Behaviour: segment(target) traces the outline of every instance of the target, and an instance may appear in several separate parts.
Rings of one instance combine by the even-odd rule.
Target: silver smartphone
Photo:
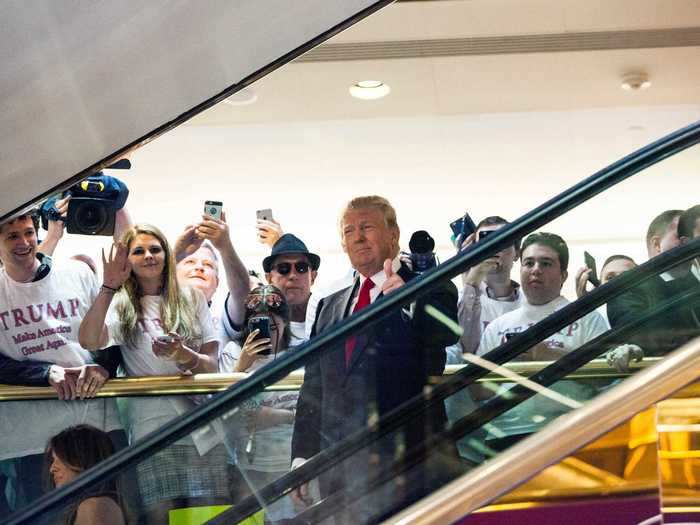
[[[264,209],[260,210],[256,210],[256,216],[258,220],[262,220],[271,221],[273,220],[272,210],[270,209]]]
[[[222,202],[218,201],[214,201],[206,200],[204,208],[204,214],[221,221],[222,215]]]

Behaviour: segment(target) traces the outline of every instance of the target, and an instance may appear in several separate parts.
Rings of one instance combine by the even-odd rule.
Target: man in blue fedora
[[[284,293],[290,309],[290,328],[292,333],[291,346],[297,345],[305,340],[305,330],[306,312],[311,292],[311,287],[315,281],[320,263],[320,256],[310,252],[304,242],[294,235],[289,233],[281,236],[274,245],[270,255],[263,260],[263,268],[268,282],[276,286]]]

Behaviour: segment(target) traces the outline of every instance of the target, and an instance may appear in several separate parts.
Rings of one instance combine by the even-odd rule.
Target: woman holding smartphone
[[[234,437],[238,468],[244,469],[246,478],[254,488],[259,489],[289,472],[291,443],[298,391],[265,392],[255,397],[260,407],[249,414],[247,435]],[[222,361],[227,372],[254,372],[287,352],[291,335],[289,307],[282,292],[274,285],[261,285],[252,290],[246,298],[245,327],[243,333],[243,348],[234,343],[227,344]],[[295,514],[291,500],[287,496],[265,507],[266,519],[272,522],[294,518]]]
[[[80,343],[85,349],[96,350],[120,344],[127,376],[170,375],[211,372],[217,372],[218,344],[206,300],[200,291],[178,285],[173,254],[163,234],[153,226],[141,224],[127,230],[118,244],[113,245],[107,257],[103,252],[104,280],[99,293],[80,326]],[[196,505],[226,502],[227,491],[224,447],[198,433],[197,438],[186,437],[137,465],[137,477],[148,523],[167,523],[168,510]],[[132,442],[162,427],[174,418],[192,409],[195,403],[185,396],[162,396],[129,400],[128,417]]]

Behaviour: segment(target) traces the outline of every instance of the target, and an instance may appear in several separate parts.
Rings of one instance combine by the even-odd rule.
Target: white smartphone
[[[214,201],[206,200],[204,208],[204,214],[221,221],[222,215],[222,201]]]
[[[258,220],[262,220],[271,221],[273,220],[272,210],[270,209],[265,209],[261,210],[257,210],[256,212],[256,216]]]
[[[162,336],[157,336],[156,339],[159,343],[164,344],[169,344],[174,342],[174,338],[172,336],[166,335],[160,335]]]

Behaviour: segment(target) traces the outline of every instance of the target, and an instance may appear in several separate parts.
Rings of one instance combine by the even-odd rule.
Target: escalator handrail
[[[426,498],[384,522],[393,525],[416,524],[451,523],[494,500],[549,466],[557,462],[636,415],[639,411],[666,398],[697,379],[700,368],[700,336],[670,354],[663,360],[628,379],[613,389],[600,395],[582,407],[557,419],[557,424],[548,426],[536,434],[525,439],[494,458],[435,492]]]
[[[469,363],[462,369],[432,388],[427,398],[416,398],[408,401],[385,415],[372,425],[358,431],[341,442],[323,450],[304,464],[257,491],[255,496],[250,496],[233,507],[209,521],[207,525],[218,525],[231,522],[236,523],[260,509],[260,501],[274,501],[300,484],[315,478],[324,471],[362,449],[378,438],[398,429],[406,422],[487,374],[488,370]],[[484,359],[497,364],[503,364],[524,352],[543,339],[569,325],[572,321],[592,311],[612,298],[682,263],[700,255],[700,238],[661,254],[595,289],[578,300],[565,306],[495,349],[483,355]]]
[[[437,434],[431,435],[423,442],[405,452],[405,454],[358,486],[346,487],[324,499],[295,517],[301,522],[319,522],[385,483],[424,461],[433,449],[445,443],[452,443],[477,430],[519,404],[535,396],[537,392],[522,384],[516,384],[503,393],[490,399],[468,414],[450,424],[448,428]],[[652,322],[683,306],[688,300],[697,300],[700,296],[700,287],[685,292],[663,302],[641,316],[599,336],[550,364],[529,378],[531,382],[547,387],[566,377],[567,373],[605,352],[609,344],[619,340],[648,322]],[[223,523],[214,519],[207,523],[213,525]],[[383,511],[390,512],[391,508]]]
[[[202,405],[170,422],[167,427],[154,432],[103,461],[98,468],[84,472],[71,483],[38,499],[33,506],[13,515],[8,523],[19,523],[47,512],[65,500],[78,497],[81,492],[189,434],[192,428],[197,428],[222,415],[237,404],[242,402],[314,359],[324,350],[362,328],[367,328],[388,316],[396,308],[409,303],[435,286],[449,280],[469,267],[479,263],[491,254],[506,248],[522,237],[618,183],[654,164],[700,142],[700,121],[672,133],[638,150],[580,182],[477,243],[373,304],[346,319],[327,332],[320,334],[259,370],[255,377],[234,386]]]

